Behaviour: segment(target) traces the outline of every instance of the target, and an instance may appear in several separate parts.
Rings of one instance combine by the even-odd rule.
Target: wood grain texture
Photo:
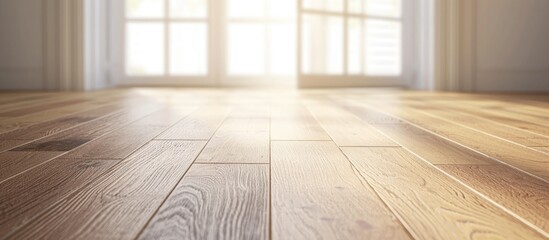
[[[505,125],[469,114],[466,114],[439,109],[425,109],[423,106],[421,109],[432,114],[443,118],[464,126],[504,139],[529,147],[544,146],[549,146],[549,137],[532,133],[531,132]]]
[[[261,118],[228,118],[222,125],[214,135],[198,158],[196,162],[207,163],[269,163],[269,119]]]
[[[41,139],[14,149],[11,151],[68,151],[80,146],[94,139],[139,119],[149,114],[158,108],[151,106],[144,106],[138,109],[131,109],[116,113],[90,122],[79,126],[67,132],[63,132],[53,135]]]
[[[549,159],[547,155],[523,146],[518,145],[504,140],[485,135],[476,131],[453,123],[414,109],[406,107],[398,107],[386,106],[382,109],[394,115],[409,121],[448,139],[455,141],[465,146],[487,155],[539,177],[549,182]]]
[[[375,125],[376,128],[389,136],[402,146],[419,155],[426,160],[433,164],[474,164],[476,165],[493,164],[497,162],[495,160],[484,155],[480,154],[448,140],[437,136],[418,128],[408,124],[404,124],[402,125]]]
[[[95,179],[116,163],[116,161],[103,160],[99,161],[89,160],[63,159],[56,159],[46,164],[40,166],[11,179],[0,184],[0,218],[0,236],[5,236],[10,232],[23,225],[51,205],[67,196],[72,192],[76,191],[85,184]]]
[[[213,165],[194,164],[141,235],[139,239],[258,239],[268,239],[269,227],[269,165],[233,165],[229,164]]]
[[[345,111],[332,106],[314,105],[308,105],[307,107],[316,118],[320,124],[326,131],[338,146],[399,146],[395,143],[368,124],[364,122],[355,116]]]
[[[23,171],[62,155],[92,140],[140,118],[148,114],[157,107],[144,106],[139,110],[128,110],[113,114],[84,124],[76,127],[68,131],[61,132],[21,146],[9,151],[0,153],[0,165],[5,167],[0,170],[0,179],[5,179],[18,174]]]
[[[156,139],[179,140],[209,140],[230,113],[232,109],[231,107],[204,107],[206,108],[201,108],[190,115],[162,134]]]
[[[273,142],[271,170],[272,178],[272,239],[407,239],[408,235],[396,218],[384,205],[371,188],[358,176],[349,162],[333,142]]]
[[[342,148],[344,152],[361,174],[372,186],[387,205],[401,217],[410,233],[417,239],[545,239],[543,236],[515,218],[490,203],[447,177],[441,172],[402,149],[398,148]]]
[[[370,121],[375,122],[374,127],[389,137],[400,145],[417,154],[426,160],[433,164],[494,164],[495,160],[483,155],[477,153],[460,145],[426,131],[407,123],[401,121],[394,117],[382,113],[370,108],[350,103],[347,107],[349,111],[358,116],[365,121]],[[386,122],[380,121],[383,118]]]
[[[292,105],[276,106],[271,113],[271,140],[331,140],[330,137],[312,116],[306,108],[298,104],[297,106]]]
[[[538,151],[543,152],[547,154],[549,154],[549,147],[534,147],[536,148],[532,148]]]
[[[204,145],[204,142],[167,142],[153,141],[110,171],[80,191],[55,204],[21,228],[10,235],[6,239],[76,239],[134,239],[178,182]]]
[[[492,200],[521,218],[535,228],[547,238],[549,238],[549,183],[540,180],[519,172],[506,166],[498,165],[486,165],[482,166],[468,165],[439,165],[437,167],[443,170]]]
[[[113,113],[122,109],[121,107],[113,106],[106,106],[74,114],[49,121],[44,122],[27,127],[0,134],[0,139],[5,140],[33,140],[51,135],[71,128],[81,124]]]
[[[153,113],[146,117],[96,139],[81,147],[72,151],[63,157],[70,158],[103,159],[124,159],[136,150],[141,147],[187,115],[193,110],[191,109],[165,109]]]
[[[493,114],[492,112],[488,112],[482,109],[470,108],[463,106],[453,106],[462,111],[488,119],[497,122],[515,127],[521,129],[549,137],[549,127],[535,123],[529,122],[521,118],[515,118],[499,114]]]
[[[45,111],[49,109],[52,109],[64,106],[69,105],[85,102],[87,100],[81,99],[76,99],[78,100],[73,100],[63,101],[47,104],[42,104],[35,106],[26,108],[11,110],[13,111],[0,112],[0,116],[7,117],[16,117],[25,115],[38,112]]]
[[[9,151],[0,153],[0,183],[26,170],[49,161],[56,157],[60,156],[64,152],[34,152],[14,151]]]
[[[263,89],[152,88],[121,88],[105,91],[60,93],[0,92],[0,113],[12,115],[0,116],[0,239],[341,239],[543,239],[547,239],[547,179],[539,176],[548,171],[549,149],[545,145],[549,136],[549,96],[522,94],[477,94],[405,91],[393,89],[313,89],[297,90]],[[340,149],[359,149],[351,163]],[[356,147],[344,148],[345,144],[360,145]],[[389,140],[390,146],[378,143]]]

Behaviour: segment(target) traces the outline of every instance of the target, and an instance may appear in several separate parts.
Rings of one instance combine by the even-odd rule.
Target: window
[[[208,0],[126,0],[126,74],[130,76],[198,76],[208,74],[208,45],[209,41],[208,34]]]
[[[288,76],[295,75],[296,67],[296,27],[295,23],[296,9],[296,4],[295,0],[228,0],[227,10],[228,52],[227,66],[229,75],[253,75]]]
[[[353,78],[355,82],[366,83],[374,79],[382,83],[392,80],[395,84],[402,75],[402,14],[402,0],[301,0],[301,7],[296,0],[125,0],[122,49],[124,49],[124,78],[126,82],[165,83],[219,84],[234,85],[277,82],[291,83],[280,79],[296,79],[301,82],[307,77],[313,87],[318,81],[317,77],[322,77],[326,80],[342,82],[341,78]]]
[[[303,0],[301,19],[301,73],[312,75],[354,75],[377,76],[401,76],[402,60],[401,44],[402,46],[401,0]]]

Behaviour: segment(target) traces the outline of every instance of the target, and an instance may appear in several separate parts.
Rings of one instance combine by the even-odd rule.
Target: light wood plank
[[[96,139],[72,151],[63,157],[70,158],[103,159],[123,159],[148,142],[156,137],[171,126],[193,111],[195,108],[175,109],[169,108],[152,113],[146,117]]]
[[[549,154],[549,147],[535,147],[534,149],[538,151],[543,152],[547,154]]]
[[[349,111],[358,116],[365,121],[374,122],[373,126],[396,142],[400,145],[417,154],[426,160],[433,164],[494,164],[495,160],[483,155],[477,153],[460,145],[446,139],[438,136],[407,123],[403,122],[396,118],[367,107],[356,104],[350,103],[345,106]]]
[[[316,118],[320,124],[338,146],[398,146],[398,145],[383,135],[373,127],[351,114],[345,111],[332,106],[316,105],[308,105],[307,107]]]
[[[370,187],[358,176],[349,162],[333,142],[273,142],[271,171],[272,177],[272,239],[409,239],[407,233],[392,213],[388,210]]]
[[[138,109],[130,109],[120,112],[95,120],[66,132],[62,132],[19,147],[11,151],[69,151],[86,143],[94,139],[144,117],[158,109],[156,106],[148,105],[150,106],[143,106]]]
[[[271,114],[271,140],[277,140],[331,140],[330,137],[312,116],[306,108],[298,104],[297,106],[291,105],[275,106]]]
[[[17,117],[33,113],[39,112],[46,111],[49,109],[54,109],[56,108],[65,106],[79,103],[86,102],[86,100],[82,99],[76,99],[74,100],[70,100],[57,102],[46,104],[41,104],[36,106],[18,109],[12,110],[10,111],[0,112],[0,116],[5,117]]]
[[[36,124],[31,126],[0,134],[0,152],[5,151],[40,138],[49,136],[60,132],[65,131],[77,126],[105,116],[107,116],[121,110],[121,107],[108,106],[80,113],[41,123]],[[15,140],[23,140],[21,141],[13,141]]]
[[[0,121],[0,132],[6,132],[16,130],[16,129],[31,126],[38,123],[54,120],[59,118],[81,112],[82,111],[91,110],[95,108],[107,105],[108,104],[100,104],[93,102],[83,102],[85,103],[71,105],[47,110],[49,111],[44,112],[40,112],[34,113],[19,117],[5,119]]]
[[[232,165],[228,164],[212,165],[194,164],[189,171],[141,235],[139,239],[258,239],[268,239],[269,229],[269,165]]]
[[[498,165],[486,165],[482,166],[470,165],[441,165],[437,167],[442,169],[450,174],[500,205],[536,229],[546,237],[549,238],[549,184],[540,180],[519,172],[506,166]]]
[[[465,106],[456,105],[453,107],[459,110],[497,122],[515,127],[521,129],[535,133],[541,134],[545,136],[549,137],[549,127],[547,126],[536,123],[525,121],[525,119],[519,117],[515,118],[508,116],[499,114],[495,114],[492,112],[482,109],[478,109]]]
[[[476,130],[488,134],[498,137],[529,147],[538,147],[549,146],[549,137],[512,126],[504,124],[462,111],[457,111],[451,110],[453,104],[445,104],[440,106],[436,104],[421,102],[422,103],[414,102],[413,106],[418,109],[427,112],[436,116]],[[485,112],[481,108],[480,111]]]
[[[0,184],[0,221],[0,236],[5,236],[10,232],[23,225],[28,221],[32,219],[49,206],[62,199],[91,181],[98,177],[115,164],[118,161],[102,160],[55,159],[47,164],[40,166],[11,179]]]
[[[205,143],[196,141],[190,142],[170,142],[154,141],[95,181],[78,192],[57,203],[29,222],[23,227],[9,235],[7,239],[131,239],[135,239],[140,231],[178,182],[184,173],[189,167]]]
[[[476,131],[433,116],[418,110],[407,107],[383,106],[383,111],[389,112],[394,115],[409,121],[448,139],[455,141],[463,145],[492,157],[510,165],[514,166],[549,182],[549,159],[547,155],[529,148],[500,139],[485,135]]]
[[[496,207],[489,202],[450,179],[442,173],[403,149],[397,148],[342,148],[344,152],[361,174],[372,186],[383,200],[404,220],[408,230],[416,239],[545,239],[543,236],[515,218]]]
[[[9,151],[0,153],[0,164],[9,167],[0,169],[0,179],[7,179],[37,165],[47,162],[53,158],[58,157],[101,136],[117,129],[127,124],[137,120],[158,109],[154,106],[143,106],[139,109],[127,110],[104,117],[84,124],[74,128],[71,131],[61,132],[21,146]],[[24,157],[25,161],[20,160],[19,157]]]
[[[269,163],[269,119],[261,118],[228,118],[217,131],[198,158],[196,162],[207,163]]]
[[[419,108],[429,113],[472,129],[504,139],[529,147],[545,146],[549,146],[549,137],[537,134],[536,134],[506,125],[475,116],[471,114],[458,113],[447,109],[427,109],[424,105]]]
[[[231,107],[203,107],[181,121],[161,135],[156,139],[181,140],[209,140],[230,113],[232,109]]]

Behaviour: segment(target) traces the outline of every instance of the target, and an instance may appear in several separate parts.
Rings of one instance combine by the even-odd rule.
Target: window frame
[[[415,0],[402,0],[401,13],[401,17],[389,17],[370,15],[363,13],[349,13],[348,8],[349,0],[343,0],[343,11],[339,12],[323,10],[310,9],[306,9],[303,4],[304,0],[297,0],[297,10],[298,8],[297,23],[297,38],[298,50],[297,55],[298,83],[299,87],[375,87],[379,86],[386,87],[402,87],[408,85],[412,79],[411,75],[413,70],[413,66],[409,60],[413,58],[413,49],[415,44],[415,40],[413,34],[414,23],[413,8]],[[360,18],[362,23],[367,19],[372,19],[396,21],[400,21],[401,25],[401,72],[399,76],[368,75],[364,73],[360,74],[348,74],[348,42],[348,23],[350,18]],[[343,70],[343,74],[316,74],[304,73],[302,63],[303,63],[302,48],[302,35],[303,19],[307,14],[311,15],[330,16],[337,16],[343,18],[343,34],[342,38],[343,47],[342,66]],[[361,67],[364,71],[365,61],[364,52],[361,55]],[[364,36],[364,26],[361,27],[362,37]]]
[[[112,1],[121,4],[115,8],[119,9],[118,13],[118,17],[120,25],[120,30],[118,48],[121,52],[120,56],[121,62],[120,70],[117,74],[121,80],[120,85],[138,85],[153,86],[157,85],[210,86],[215,84],[214,63],[212,36],[216,32],[213,28],[215,14],[211,3],[216,0],[206,0],[208,5],[207,18],[191,18],[171,17],[170,10],[170,0],[162,0],[164,5],[164,12],[162,18],[131,18],[127,17],[126,6],[126,0],[120,1]],[[174,75],[170,74],[170,27],[171,23],[192,23],[195,22],[205,23],[207,27],[207,37],[208,41],[207,46],[207,73],[204,75]],[[127,28],[128,24],[133,22],[156,23],[162,23],[164,34],[164,47],[163,51],[164,61],[164,70],[162,75],[131,75],[127,74]]]

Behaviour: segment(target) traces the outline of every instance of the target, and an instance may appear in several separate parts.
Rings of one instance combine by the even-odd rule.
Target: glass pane
[[[208,15],[208,4],[207,0],[170,0],[170,16],[173,18],[206,18]]]
[[[296,14],[297,5],[296,4],[296,0],[270,0],[269,3],[269,13],[271,18],[286,19],[291,19],[295,18]]]
[[[356,18],[348,18],[348,61],[347,70],[349,74],[361,74],[362,72],[361,66],[362,66],[363,46],[362,35],[363,37],[362,30],[362,19]]]
[[[160,75],[164,73],[164,28],[162,23],[127,23],[127,51],[126,70],[128,75]]]
[[[271,25],[270,38],[270,63],[271,73],[277,75],[295,75],[296,63],[296,33],[295,24],[285,23]]]
[[[344,0],[303,0],[303,9],[319,10],[337,12],[343,12],[344,8]]]
[[[362,13],[364,8],[364,4],[365,0],[348,0],[348,12],[351,13],[360,14]]]
[[[206,23],[172,23],[170,27],[170,63],[170,73],[174,75],[205,75],[208,71],[208,36]]]
[[[265,4],[265,0],[228,0],[228,14],[229,18],[262,18],[266,15],[265,9],[266,11]]]
[[[401,0],[367,0],[365,8],[365,12],[369,15],[381,16],[390,17],[400,17],[401,15]]]
[[[336,16],[310,15],[304,15],[303,19],[302,48],[302,59],[303,73],[308,74],[343,74],[343,18]]]
[[[256,75],[265,74],[265,28],[263,24],[249,23],[234,23],[229,24],[228,45],[228,73],[231,75]]]
[[[164,14],[164,0],[126,0],[126,16],[129,18],[163,18]]]
[[[366,58],[366,73],[369,75],[400,75],[401,71],[401,23],[396,21],[376,20],[366,20],[366,50],[365,54]]]

